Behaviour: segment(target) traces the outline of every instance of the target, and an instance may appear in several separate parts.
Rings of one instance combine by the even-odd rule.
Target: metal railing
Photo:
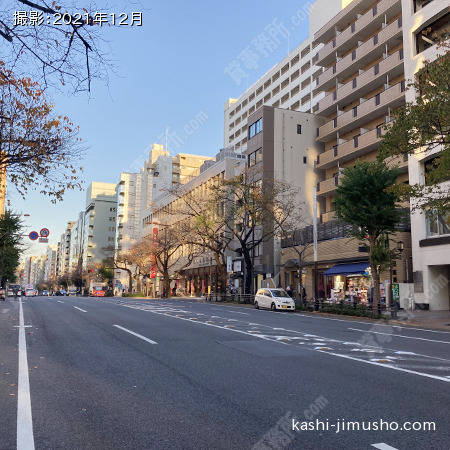
[[[220,293],[212,293],[210,294],[206,294],[204,298],[206,301],[217,302],[224,302],[248,304],[254,304],[254,294],[242,294]]]

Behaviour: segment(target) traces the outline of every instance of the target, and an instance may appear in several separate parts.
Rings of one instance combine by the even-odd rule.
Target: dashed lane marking
[[[87,311],[75,306],[74,307],[74,308],[84,313],[87,313]]]
[[[113,326],[124,331],[141,339],[151,344],[157,344],[157,342],[149,339],[144,336],[143,336],[132,331],[122,327],[118,325],[115,325]]]

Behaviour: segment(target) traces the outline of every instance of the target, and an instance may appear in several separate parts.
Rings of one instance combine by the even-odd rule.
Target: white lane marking
[[[397,449],[384,443],[380,443],[376,444],[372,444],[371,446],[376,448],[380,450],[397,450]]]
[[[2,309],[2,313],[7,313],[9,310],[10,309]]]
[[[444,331],[425,329],[408,326],[393,325],[389,324],[385,324],[377,323],[376,325],[381,327],[381,326],[393,328],[398,328],[410,330],[415,331],[422,331],[426,332],[446,334],[450,334],[450,331]],[[312,318],[322,320],[327,320],[356,323],[373,326],[373,322],[368,322],[358,321],[347,319],[348,320],[342,319],[338,319],[326,317],[321,317],[309,315],[301,314],[296,314],[296,316],[303,317]]]
[[[357,331],[365,333],[371,333],[385,335],[393,336],[402,338],[419,340],[439,343],[450,344],[450,342],[448,341],[441,341],[428,339],[424,338],[408,336],[400,335],[389,333],[384,333],[375,331],[365,330],[356,329],[352,328],[347,328],[350,330]]]
[[[86,313],[88,312],[78,307],[74,306],[74,308],[80,310],[82,312]]]
[[[322,352],[321,350],[317,350],[317,351],[331,355],[360,362],[375,365],[389,369],[400,371],[417,375],[434,379],[447,382],[450,382],[450,379],[446,378],[421,372],[414,371],[390,365],[386,365],[385,363],[380,363],[357,358],[346,355],[328,352]]]
[[[114,327],[115,327],[122,330],[139,338],[151,344],[156,344],[158,343],[154,341],[147,338],[132,331],[122,327],[118,325],[114,325]]]
[[[22,302],[23,300],[19,299],[19,321],[20,325],[19,332],[19,355],[18,378],[18,392],[17,427],[17,449],[34,450],[34,440],[32,418],[29,376],[27,357],[25,330]]]
[[[230,310],[230,312],[243,315],[249,315],[251,314],[247,313],[235,311]]]
[[[58,303],[62,303],[63,305],[64,302],[58,300]]]
[[[23,327],[25,328],[32,328],[32,325],[24,325]],[[17,326],[14,326],[14,328],[22,328],[22,327],[21,325]]]

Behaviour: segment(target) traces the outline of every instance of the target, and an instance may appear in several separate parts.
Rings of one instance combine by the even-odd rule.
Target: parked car
[[[284,289],[277,289],[265,288],[258,290],[255,296],[254,305],[256,309],[263,308],[268,308],[274,311],[278,309],[295,311],[295,304],[294,300],[290,297]]]
[[[47,290],[43,290],[42,292],[42,296],[49,296],[49,291]]]
[[[54,292],[53,295],[56,296],[61,296],[62,295],[60,290],[58,290]]]

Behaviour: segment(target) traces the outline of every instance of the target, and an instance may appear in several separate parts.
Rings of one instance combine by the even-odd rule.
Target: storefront
[[[337,264],[323,273],[325,284],[328,288],[326,293],[329,300],[337,302],[340,301],[354,301],[365,304],[371,300],[372,279],[370,275],[370,270],[368,261],[363,263],[343,264]]]

